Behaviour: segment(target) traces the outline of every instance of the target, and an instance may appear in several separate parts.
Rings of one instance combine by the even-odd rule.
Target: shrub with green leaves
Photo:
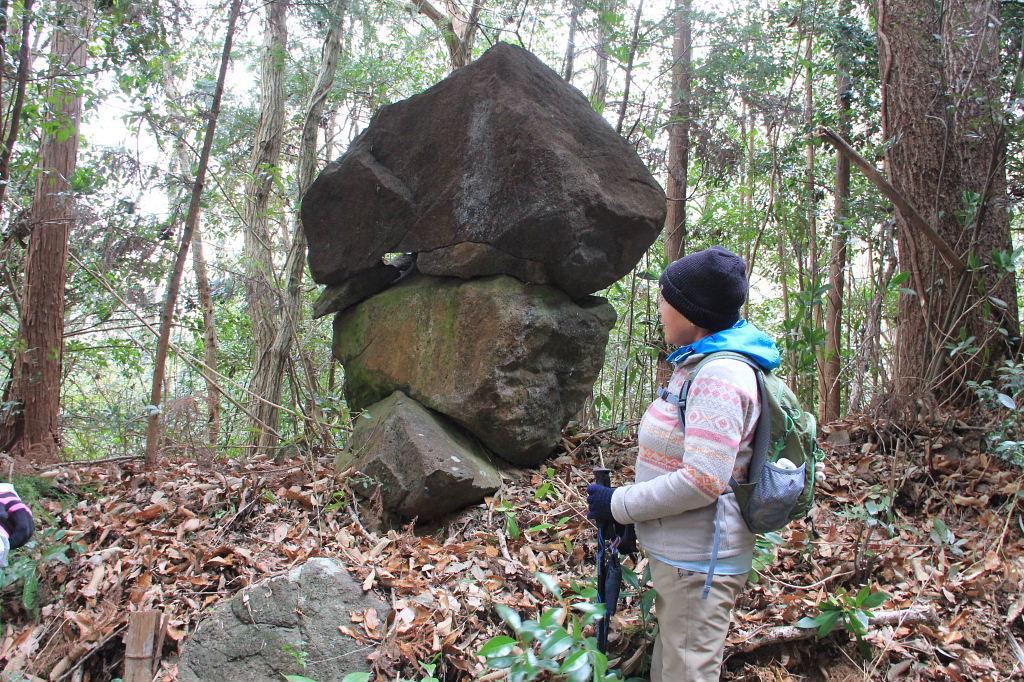
[[[1024,393],[1024,362],[1018,363],[1007,359],[996,369],[994,378],[981,381],[967,381],[968,385],[985,407],[992,411],[997,421],[987,433],[987,444],[992,452],[1003,459],[1019,466],[1024,466],[1024,413],[1019,405]]]
[[[27,544],[11,553],[8,566],[0,569],[0,591],[20,584],[22,605],[26,610],[38,619],[40,604],[40,594],[45,565],[55,561],[65,564],[70,564],[69,553],[85,551],[86,547],[80,543],[67,543],[67,531],[63,529],[46,528],[37,531]]]
[[[525,620],[514,609],[502,604],[495,606],[498,614],[515,636],[499,635],[490,639],[477,653],[485,658],[489,670],[508,669],[508,682],[525,682],[545,675],[544,679],[563,680],[571,682],[622,680],[617,672],[609,671],[607,656],[598,650],[596,638],[585,634],[588,629],[605,615],[604,604],[596,603],[597,591],[593,588],[578,589],[565,596],[555,577],[537,572],[536,577],[546,591],[555,597],[557,605],[543,610],[537,620]]]

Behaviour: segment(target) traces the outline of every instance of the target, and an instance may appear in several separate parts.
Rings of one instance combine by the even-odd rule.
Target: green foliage
[[[839,512],[840,516],[863,523],[866,528],[872,529],[877,527],[886,530],[891,537],[895,532],[895,515],[892,507],[895,494],[878,485],[873,485],[867,492],[862,503],[857,505],[852,505]]]
[[[639,610],[645,629],[652,621],[653,608],[657,594],[653,587],[648,587],[651,583],[650,565],[648,562],[642,576],[638,576],[634,570],[627,565],[622,564],[623,584],[638,597]]]
[[[34,618],[38,618],[41,604],[41,590],[45,587],[44,583],[46,566],[52,562],[70,564],[70,554],[86,551],[86,546],[76,542],[70,542],[65,529],[45,528],[37,531],[28,543],[9,555],[9,565],[0,569],[0,590],[20,586],[20,598],[22,605]]]
[[[798,627],[810,629],[816,627],[818,639],[825,637],[838,627],[845,628],[855,636],[862,654],[866,657],[870,657],[870,648],[864,638],[868,632],[870,619],[874,609],[880,606],[890,598],[885,592],[873,591],[867,585],[856,593],[848,592],[843,588],[839,588],[834,595],[830,595],[822,606],[818,615],[813,617],[805,617],[796,623]]]
[[[608,671],[608,658],[597,649],[596,638],[585,634],[586,629],[596,624],[604,616],[604,605],[595,602],[597,595],[596,589],[588,588],[564,594],[556,579],[546,574],[537,573],[536,577],[554,599],[554,605],[543,609],[537,620],[525,620],[514,610],[502,604],[495,605],[496,612],[515,636],[501,635],[492,638],[476,653],[485,658],[488,670],[508,670],[508,682],[524,682],[541,678],[582,682],[588,680],[596,682],[621,679],[614,671]]]
[[[1011,360],[1006,360],[996,368],[994,377],[980,381],[968,381],[968,385],[982,404],[992,413],[994,424],[987,432],[986,437],[989,448],[996,455],[1019,466],[1024,466],[1024,415],[1021,410],[1021,401],[1024,396],[1024,362],[1019,363]]]

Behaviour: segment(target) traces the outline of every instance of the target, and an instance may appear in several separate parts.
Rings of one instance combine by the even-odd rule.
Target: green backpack
[[[761,409],[752,445],[752,454],[747,482],[741,484],[732,478],[729,485],[751,533],[764,533],[781,529],[790,522],[808,516],[813,506],[815,482],[815,464],[824,456],[816,440],[816,420],[814,415],[804,410],[796,397],[782,379],[762,368],[751,358],[738,352],[720,351],[705,356],[680,388],[678,395],[672,395],[664,388],[659,395],[679,407],[681,428],[685,429],[686,402],[691,384],[703,366],[712,360],[728,357],[743,362],[753,369],[757,380]],[[775,463],[784,458],[795,464],[795,468],[782,468]]]

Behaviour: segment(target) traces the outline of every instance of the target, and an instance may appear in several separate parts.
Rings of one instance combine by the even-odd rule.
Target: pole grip
[[[598,467],[593,469],[594,481],[596,483],[607,487],[611,487],[610,470],[603,467]]]

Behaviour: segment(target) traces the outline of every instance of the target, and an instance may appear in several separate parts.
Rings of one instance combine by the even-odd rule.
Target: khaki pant
[[[725,643],[731,612],[736,600],[746,583],[747,575],[715,576],[708,600],[701,600],[706,574],[678,569],[649,556],[653,582],[657,595],[655,605],[659,631],[654,647],[650,682],[717,682],[720,678]]]

